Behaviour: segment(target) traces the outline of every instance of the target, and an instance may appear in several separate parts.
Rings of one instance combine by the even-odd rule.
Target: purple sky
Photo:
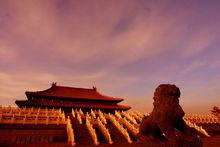
[[[13,104],[16,99],[26,99],[24,92],[27,90],[43,90],[49,88],[52,82],[56,82],[60,85],[89,88],[95,85],[101,93],[112,96],[125,98],[123,104],[132,106],[133,110],[137,110],[142,112],[146,111],[151,112],[153,99],[153,93],[156,87],[161,83],[172,83],[180,87],[182,93],[179,101],[187,113],[208,113],[214,105],[219,106],[220,102],[220,0],[184,0],[180,1],[172,0],[110,0],[106,1],[100,0],[64,0],[0,0],[0,104],[6,105]]]

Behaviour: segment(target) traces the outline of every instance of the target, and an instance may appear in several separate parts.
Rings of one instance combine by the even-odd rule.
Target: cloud
[[[206,75],[206,80],[212,77],[212,80],[217,79],[219,63],[218,58],[213,58],[214,54],[218,57],[218,51],[213,50],[218,48],[219,28],[220,20],[218,16],[219,8],[218,4],[212,3],[208,5],[204,2],[196,1],[184,1],[180,3],[172,1],[165,1],[161,2],[155,1],[105,1],[66,1],[58,0],[52,1],[30,0],[18,1],[9,0],[1,3],[0,10],[0,79],[2,84],[0,87],[0,98],[11,97],[23,97],[24,90],[29,89],[46,89],[51,82],[58,82],[58,84],[80,87],[90,87],[95,85],[109,95],[127,97],[129,102],[137,104],[139,100],[143,102],[145,97],[149,101],[152,92],[157,84],[163,82],[175,82],[180,83],[183,87],[192,85],[201,80],[198,75],[193,82],[191,74],[200,71],[204,72],[210,69],[213,71]],[[209,52],[206,59],[200,55]],[[194,88],[198,92],[200,88]],[[140,103],[139,107],[145,107]],[[212,93],[218,93],[213,90]],[[133,97],[138,100],[132,100]]]
[[[200,60],[195,60],[188,64],[181,72],[181,74],[182,76],[193,73],[194,72],[204,71],[204,69],[207,71],[214,70],[218,69],[220,66],[220,60],[218,59],[198,59]]]
[[[16,54],[12,49],[4,46],[0,46],[0,54],[1,60],[6,62],[11,60],[15,59],[17,55]]]
[[[120,97],[120,95],[116,95],[113,91],[119,90],[124,85],[129,85],[136,80],[132,78],[124,76],[125,77],[119,77],[110,75],[106,75],[106,73],[102,72],[94,74],[79,74],[71,75],[67,74],[62,76],[54,74],[46,73],[26,73],[18,74],[16,73],[12,74],[0,72],[0,79],[1,83],[0,88],[1,93],[0,94],[0,101],[3,101],[7,99],[9,100],[10,98],[10,104],[13,104],[16,99],[25,99],[26,96],[24,94],[25,91],[35,91],[44,90],[50,87],[51,82],[57,82],[58,85],[64,86],[77,87],[92,88],[92,86],[97,86],[98,90],[102,93],[116,97]],[[108,89],[110,89],[114,90],[112,91],[108,91]]]
[[[202,31],[197,33],[191,37],[190,36],[190,41],[189,41],[187,46],[185,48],[183,52],[183,56],[186,57],[190,57],[194,55],[198,54],[205,50],[210,49],[213,43],[215,43],[217,38],[219,38],[219,34],[217,32],[211,31],[210,32],[210,28],[208,32],[208,30],[202,30]]]
[[[165,39],[163,35],[167,33],[172,25],[172,21],[169,17],[162,27],[159,22],[164,19],[158,15],[158,10],[154,11],[149,14],[141,7],[138,4],[131,1],[125,4],[121,1],[116,8],[114,3],[109,3],[108,7],[107,5],[102,3],[78,3],[75,5],[69,3],[65,10],[56,3],[42,3],[39,1],[28,2],[20,3],[7,4],[11,8],[7,10],[9,14],[7,21],[11,22],[8,28],[9,29],[0,31],[5,35],[2,44],[12,42],[15,49],[20,51],[18,53],[20,57],[19,59],[23,66],[29,63],[34,64],[40,64],[33,60],[39,59],[49,63],[54,61],[60,62],[64,61],[70,64],[79,64],[85,62],[89,62],[96,59],[108,63],[112,66],[126,64],[144,57],[150,57],[170,49],[164,44],[171,39]],[[157,42],[161,42],[165,46],[161,47]],[[106,8],[104,15],[100,15],[103,11]],[[65,12],[61,13],[60,9]],[[158,21],[154,19],[158,17]],[[169,36],[173,36],[171,32]],[[10,33],[10,37],[6,35]],[[16,23],[16,26],[11,25]],[[154,21],[157,23],[150,23]],[[114,35],[111,34],[115,31]]]

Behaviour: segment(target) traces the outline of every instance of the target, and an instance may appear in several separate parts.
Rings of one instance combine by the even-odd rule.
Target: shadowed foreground
[[[125,144],[111,144],[113,145],[108,144],[104,144],[96,146],[94,145],[78,145],[76,146],[83,147],[172,147],[176,145],[171,143],[170,144],[162,143],[133,143],[129,144],[127,143]],[[10,145],[10,147],[40,147],[71,147],[66,142],[60,143],[42,144],[38,144],[20,145]],[[219,147],[220,145],[220,135],[216,136],[215,136],[208,138],[204,138],[202,139],[203,145],[205,147]],[[179,144],[180,147],[188,147],[191,145],[189,144]]]

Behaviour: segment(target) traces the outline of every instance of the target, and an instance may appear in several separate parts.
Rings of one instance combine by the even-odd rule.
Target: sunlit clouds
[[[152,105],[152,100],[154,89],[161,83],[173,83],[180,87],[182,91],[181,103],[187,112],[200,113],[208,113],[212,106],[220,103],[219,99],[220,95],[220,76],[219,78],[220,56],[219,44],[220,32],[219,1],[214,1],[208,2],[204,0],[185,1],[177,2],[173,0],[161,1],[163,0],[146,0],[129,1],[117,0],[105,1],[97,0],[93,1],[57,0],[24,0],[20,1],[12,0],[0,1],[0,80],[1,84],[0,89],[0,100],[1,104],[13,104],[15,99],[25,99],[24,90],[42,90],[48,88],[52,82],[56,82],[60,85],[79,87],[91,87],[95,85],[102,93],[118,97],[125,97],[124,103],[131,105],[134,110],[145,111],[151,111]]]

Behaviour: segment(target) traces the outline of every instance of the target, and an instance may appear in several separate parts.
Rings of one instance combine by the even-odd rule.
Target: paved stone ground
[[[114,144],[110,145],[106,144],[95,146],[92,147],[174,147],[176,146],[173,144],[160,144],[155,143],[149,144],[133,143],[131,144]],[[220,147],[220,135],[215,135],[215,136],[208,138],[204,138],[202,139],[203,145],[203,147]],[[25,144],[19,145],[12,145],[9,147],[69,147],[66,142],[59,142],[61,143],[44,144],[35,144],[29,145],[31,144],[23,145]],[[90,145],[86,146],[75,146],[78,147],[91,147]],[[187,146],[181,145],[181,147],[189,147],[191,146]],[[1,144],[0,146],[1,147]]]
[[[206,138],[202,139],[203,143],[203,146],[206,147],[220,147],[220,134],[218,135],[216,135],[209,138]]]

